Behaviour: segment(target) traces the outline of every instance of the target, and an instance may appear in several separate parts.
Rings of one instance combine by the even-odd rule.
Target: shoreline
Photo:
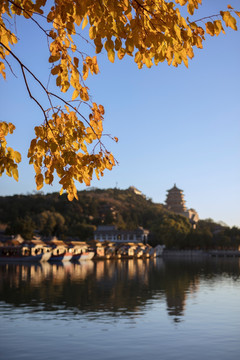
[[[163,257],[203,257],[207,258],[212,257],[240,257],[240,251],[236,250],[207,250],[209,251],[201,250],[164,250],[162,256]]]

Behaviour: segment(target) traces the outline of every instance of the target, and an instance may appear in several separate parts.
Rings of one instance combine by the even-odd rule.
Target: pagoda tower
[[[180,189],[176,187],[176,185],[175,183],[172,189],[167,190],[166,207],[168,210],[173,212],[181,214],[186,212],[187,210],[185,204],[184,196],[183,194],[183,190]]]

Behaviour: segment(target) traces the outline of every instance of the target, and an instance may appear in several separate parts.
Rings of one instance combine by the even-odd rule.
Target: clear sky
[[[94,179],[91,185],[100,188],[108,188],[117,187],[124,190],[133,184],[156,203],[163,203],[166,198],[166,191],[175,184],[184,191],[187,208],[196,208],[201,219],[212,217],[216,222],[221,220],[232,226],[240,226],[240,73],[239,69],[240,51],[240,18],[238,22],[239,31],[227,30],[225,35],[213,38],[208,35],[203,50],[195,51],[195,57],[190,61],[188,69],[183,66],[176,68],[160,63],[157,67],[138,69],[132,58],[126,58],[113,64],[108,61],[106,53],[100,54],[99,59],[100,74],[90,78],[87,84],[96,102],[104,105],[106,111],[104,125],[105,133],[109,133],[120,138],[117,144],[106,139],[107,148],[113,152],[120,164],[111,171],[107,170],[101,180]],[[5,175],[0,179],[0,195],[25,194],[35,191],[34,173],[26,157],[28,147],[34,135],[34,126],[42,122],[42,115],[33,101],[28,98],[17,64],[12,63],[17,78],[8,72],[6,81],[0,80],[0,120],[12,122],[16,125],[15,134],[7,138],[9,145],[22,153],[23,161],[19,166],[20,176],[19,183]],[[42,48],[46,45],[37,28],[27,27],[20,21],[17,25],[20,46],[16,46],[16,53],[43,82],[47,82],[49,66],[47,62],[47,55]],[[228,3],[240,11],[240,0],[203,0],[204,5],[194,18],[215,14],[226,9]],[[61,186],[55,181],[54,186],[46,186],[42,189],[45,193],[60,190]],[[85,184],[80,184],[76,186],[80,190],[86,189]],[[36,87],[35,94],[41,95]]]

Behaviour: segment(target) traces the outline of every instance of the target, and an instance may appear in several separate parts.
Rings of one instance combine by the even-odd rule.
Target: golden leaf
[[[58,61],[60,58],[60,54],[58,54],[54,56],[51,55],[49,58],[49,63],[52,63]]]
[[[214,24],[215,35],[218,36],[222,30],[222,22],[220,20],[216,20],[215,19]]]
[[[227,27],[231,27],[233,30],[237,30],[236,19],[231,15],[229,11],[224,11],[226,12],[221,11],[220,13],[222,17],[222,18],[225,23]]]
[[[79,95],[79,91],[75,89],[73,92],[72,96],[72,100],[75,100]]]
[[[18,181],[18,169],[17,168],[13,168],[12,171],[13,176],[16,181]]]
[[[5,80],[6,80],[6,75],[4,70],[5,68],[5,64],[2,62],[0,62],[0,72]]]
[[[96,27],[95,26],[91,26],[89,30],[89,35],[90,39],[94,39],[96,35]]]
[[[84,63],[83,66],[83,79],[86,80],[88,76],[89,69],[87,65],[87,64]]]
[[[17,163],[20,163],[21,161],[21,155],[18,151],[14,151],[14,158]]]
[[[206,25],[206,32],[212,36],[216,35],[215,34],[215,28],[213,23],[212,22],[208,22],[204,25]]]
[[[109,49],[108,52],[108,57],[109,61],[112,61],[110,62],[114,63],[115,55],[115,53],[113,49]]]
[[[74,197],[74,194],[72,192],[68,192],[68,195],[67,196],[69,201],[73,201]]]
[[[75,57],[73,58],[74,62],[74,64],[77,68],[79,64],[79,59]]]
[[[126,52],[125,49],[121,48],[120,48],[118,52],[118,58],[121,60],[124,56]]]
[[[61,67],[59,66],[61,65],[59,65],[55,66],[53,69],[52,67],[51,73],[54,75],[58,74],[58,72],[59,72]]]
[[[89,97],[88,92],[86,87],[82,87],[80,90],[80,96],[83,101],[88,101],[89,99]]]
[[[56,80],[56,85],[59,86],[61,85],[61,80],[62,82],[61,76],[58,76]]]
[[[40,190],[43,186],[43,179],[44,181],[43,176],[41,173],[37,175],[36,174],[35,179],[37,187],[37,190]]]
[[[82,29],[83,29],[87,26],[88,22],[87,16],[85,16],[82,24]]]

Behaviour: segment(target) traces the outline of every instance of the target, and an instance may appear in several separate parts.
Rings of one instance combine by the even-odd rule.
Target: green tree
[[[68,231],[69,236],[77,238],[81,240],[81,241],[92,240],[93,238],[93,234],[96,229],[97,228],[93,225],[88,224],[84,223],[77,223],[72,226],[71,227]]]
[[[65,220],[63,216],[59,213],[46,210],[36,216],[36,223],[38,227],[39,233],[45,236],[47,236],[54,235],[58,237],[62,236],[66,230],[65,226]]]
[[[176,249],[181,249],[186,246],[185,241],[187,237],[191,230],[191,225],[189,221],[186,217],[179,215],[171,213],[164,213],[161,218],[159,218],[157,222],[155,221],[151,227],[151,235],[150,240],[151,238],[150,245],[164,244],[169,249],[175,248]]]
[[[11,235],[16,235],[18,234],[22,236],[25,240],[29,240],[33,238],[34,232],[36,226],[34,222],[31,217],[27,216],[26,216],[23,218],[19,217],[15,220],[10,223],[7,227],[5,233]]]
[[[213,235],[209,229],[205,229],[201,230],[202,229],[195,229],[197,230],[192,230],[188,235],[186,239],[186,248],[190,249],[194,249],[196,250],[200,249],[204,250],[208,250],[213,248]]]

